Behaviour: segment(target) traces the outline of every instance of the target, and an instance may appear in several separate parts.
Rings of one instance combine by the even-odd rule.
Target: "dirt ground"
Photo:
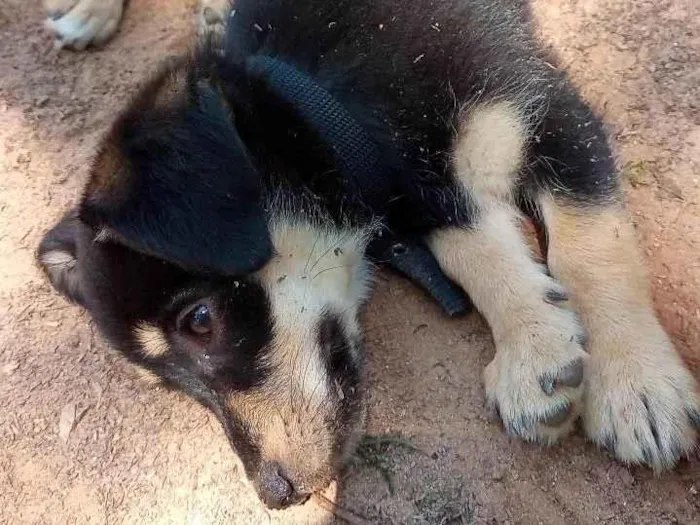
[[[331,516],[311,503],[289,512],[264,511],[242,474],[215,418],[183,396],[157,388],[144,388],[115,353],[107,349],[84,313],[54,295],[33,265],[33,251],[42,233],[77,197],[93,147],[118,109],[163,56],[177,52],[182,35],[191,32],[193,1],[132,0],[119,35],[105,49],[78,54],[53,50],[51,38],[42,30],[39,0],[1,0],[0,5],[0,485],[0,522],[9,524],[120,523],[210,524],[331,523]],[[476,313],[459,320],[448,320],[414,288],[392,277],[381,276],[365,316],[371,381],[369,433],[403,435],[417,450],[398,444],[365,449],[345,481],[340,503],[374,523],[401,524],[522,523],[700,523],[700,457],[682,463],[676,472],[654,479],[646,469],[620,466],[577,436],[547,450],[507,438],[483,410],[480,372],[494,353],[488,329]],[[535,0],[535,9],[545,39],[555,47],[586,96],[605,116],[616,144],[630,207],[653,272],[653,291],[662,320],[698,377],[700,373],[700,47],[700,6],[693,0]]]

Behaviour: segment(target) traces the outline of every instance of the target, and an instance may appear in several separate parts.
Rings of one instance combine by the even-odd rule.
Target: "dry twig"
[[[370,525],[370,522],[363,517],[353,512],[338,505],[320,493],[316,493],[312,495],[312,500],[319,506],[333,515],[351,525]]]

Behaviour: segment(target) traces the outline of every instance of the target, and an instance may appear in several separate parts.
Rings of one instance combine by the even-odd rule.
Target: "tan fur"
[[[170,62],[168,72],[163,78],[160,84],[154,89],[152,101],[149,101],[148,106],[152,108],[165,108],[176,105],[185,99],[187,92],[187,72],[186,63],[183,59]]]
[[[154,388],[162,384],[162,379],[149,370],[139,365],[128,363],[127,369],[127,373],[133,377],[141,385],[145,388]]]
[[[519,230],[520,215],[509,201],[523,155],[527,129],[513,104],[503,102],[474,108],[469,111],[455,143],[454,160],[458,179],[479,205],[478,223],[468,229],[455,228],[436,232],[427,239],[444,271],[466,290],[491,327],[497,351],[494,359],[484,372],[487,399],[492,408],[497,406],[508,430],[530,440],[552,442],[572,428],[582,392],[581,387],[559,387],[551,395],[546,394],[540,384],[541,377],[554,376],[586,356],[578,343],[580,328],[574,313],[544,301],[548,291],[559,291],[559,287],[534,260]],[[560,425],[546,426],[540,422],[567,406],[570,414]]]
[[[589,335],[587,348],[591,355],[587,376],[586,410],[584,416],[586,431],[591,438],[602,444],[616,436],[615,454],[622,460],[635,463],[645,461],[645,453],[656,470],[672,466],[678,452],[690,452],[695,442],[695,434],[688,416],[700,407],[700,396],[692,377],[683,364],[655,315],[650,297],[645,265],[639,251],[634,230],[621,205],[591,208],[577,208],[547,196],[540,201],[549,236],[548,262],[552,272],[568,289],[573,303],[581,315]],[[653,437],[652,425],[656,426],[658,440]]]
[[[508,198],[516,181],[523,155],[523,150],[527,135],[527,127],[513,102],[494,102],[472,108],[466,112],[453,153],[455,170],[460,176],[463,184],[472,194],[504,198]]]
[[[93,175],[90,180],[87,191],[95,194],[102,198],[111,198],[116,200],[120,196],[114,192],[119,192],[121,188],[121,182],[128,172],[125,168],[124,159],[110,136],[103,144],[94,161],[92,171]]]
[[[287,477],[299,492],[309,492],[326,487],[333,474],[333,434],[325,418],[332,417],[326,409],[331,405],[321,405],[308,404],[300,397],[292,398],[289,391],[280,391],[264,388],[257,391],[250,391],[229,396],[228,405],[239,414],[246,423],[250,435],[260,446],[260,451],[264,461],[278,462]]]
[[[168,343],[161,329],[153,325],[145,323],[140,323],[134,330],[134,336],[139,345],[140,349],[144,356],[151,358],[157,358],[161,357],[167,353],[169,348]]]
[[[330,381],[317,342],[316,327],[325,312],[342,314],[344,327],[349,336],[358,335],[357,310],[367,292],[367,269],[363,257],[366,238],[362,233],[349,230],[340,232],[320,230],[316,225],[289,223],[283,218],[271,227],[276,256],[256,275],[269,294],[274,322],[272,341],[267,356],[271,374],[264,384],[253,390],[229,396],[228,405],[242,416],[259,445],[265,461],[277,461],[301,492],[326,486],[332,473],[335,411],[343,395]]]

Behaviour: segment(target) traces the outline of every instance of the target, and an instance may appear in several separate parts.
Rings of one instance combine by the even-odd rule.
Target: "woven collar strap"
[[[314,131],[333,155],[335,164],[345,184],[345,189],[357,195],[372,209],[383,209],[388,197],[387,186],[383,184],[387,168],[383,163],[378,147],[367,132],[338,100],[310,77],[293,66],[275,58],[255,54],[246,60],[247,73],[252,77],[264,81],[268,89],[277,97],[293,108],[298,118],[307,126]],[[450,316],[462,314],[470,310],[470,302],[462,291],[444,275],[433,255],[420,238],[397,238],[386,231],[370,243],[368,253],[376,262],[387,265],[409,278],[431,295]]]
[[[275,95],[293,108],[298,118],[318,135],[332,155],[336,166],[346,185],[346,189],[371,201],[380,198],[376,191],[380,175],[385,169],[377,146],[367,132],[354,118],[351,114],[333,95],[307,75],[293,66],[278,59],[261,55],[253,55],[246,60],[246,68],[249,75],[264,81],[268,89]]]

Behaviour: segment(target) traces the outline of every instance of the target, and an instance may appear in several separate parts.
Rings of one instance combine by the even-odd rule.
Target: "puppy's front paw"
[[[554,300],[521,316],[514,314],[503,327],[506,331],[494,333],[497,349],[496,356],[484,371],[487,405],[499,415],[507,432],[527,440],[551,444],[570,432],[580,410],[583,387],[584,364],[587,354],[582,350],[583,332],[575,315],[570,311],[557,306],[557,299],[564,299],[562,292],[550,292],[548,296]]]
[[[586,434],[599,445],[607,449],[624,463],[645,464],[658,471],[672,468],[681,457],[690,453],[694,449],[696,438],[696,429],[700,427],[700,395],[694,380],[672,347],[664,333],[657,338],[657,345],[650,345],[647,351],[636,351],[623,354],[596,349],[589,362],[590,366],[586,378],[586,408],[584,416]]]
[[[57,37],[57,44],[61,47],[68,47],[77,50],[83,50],[89,45],[99,46],[108,40],[117,30],[122,16],[124,0],[44,0],[44,4],[48,17],[44,25]]]

